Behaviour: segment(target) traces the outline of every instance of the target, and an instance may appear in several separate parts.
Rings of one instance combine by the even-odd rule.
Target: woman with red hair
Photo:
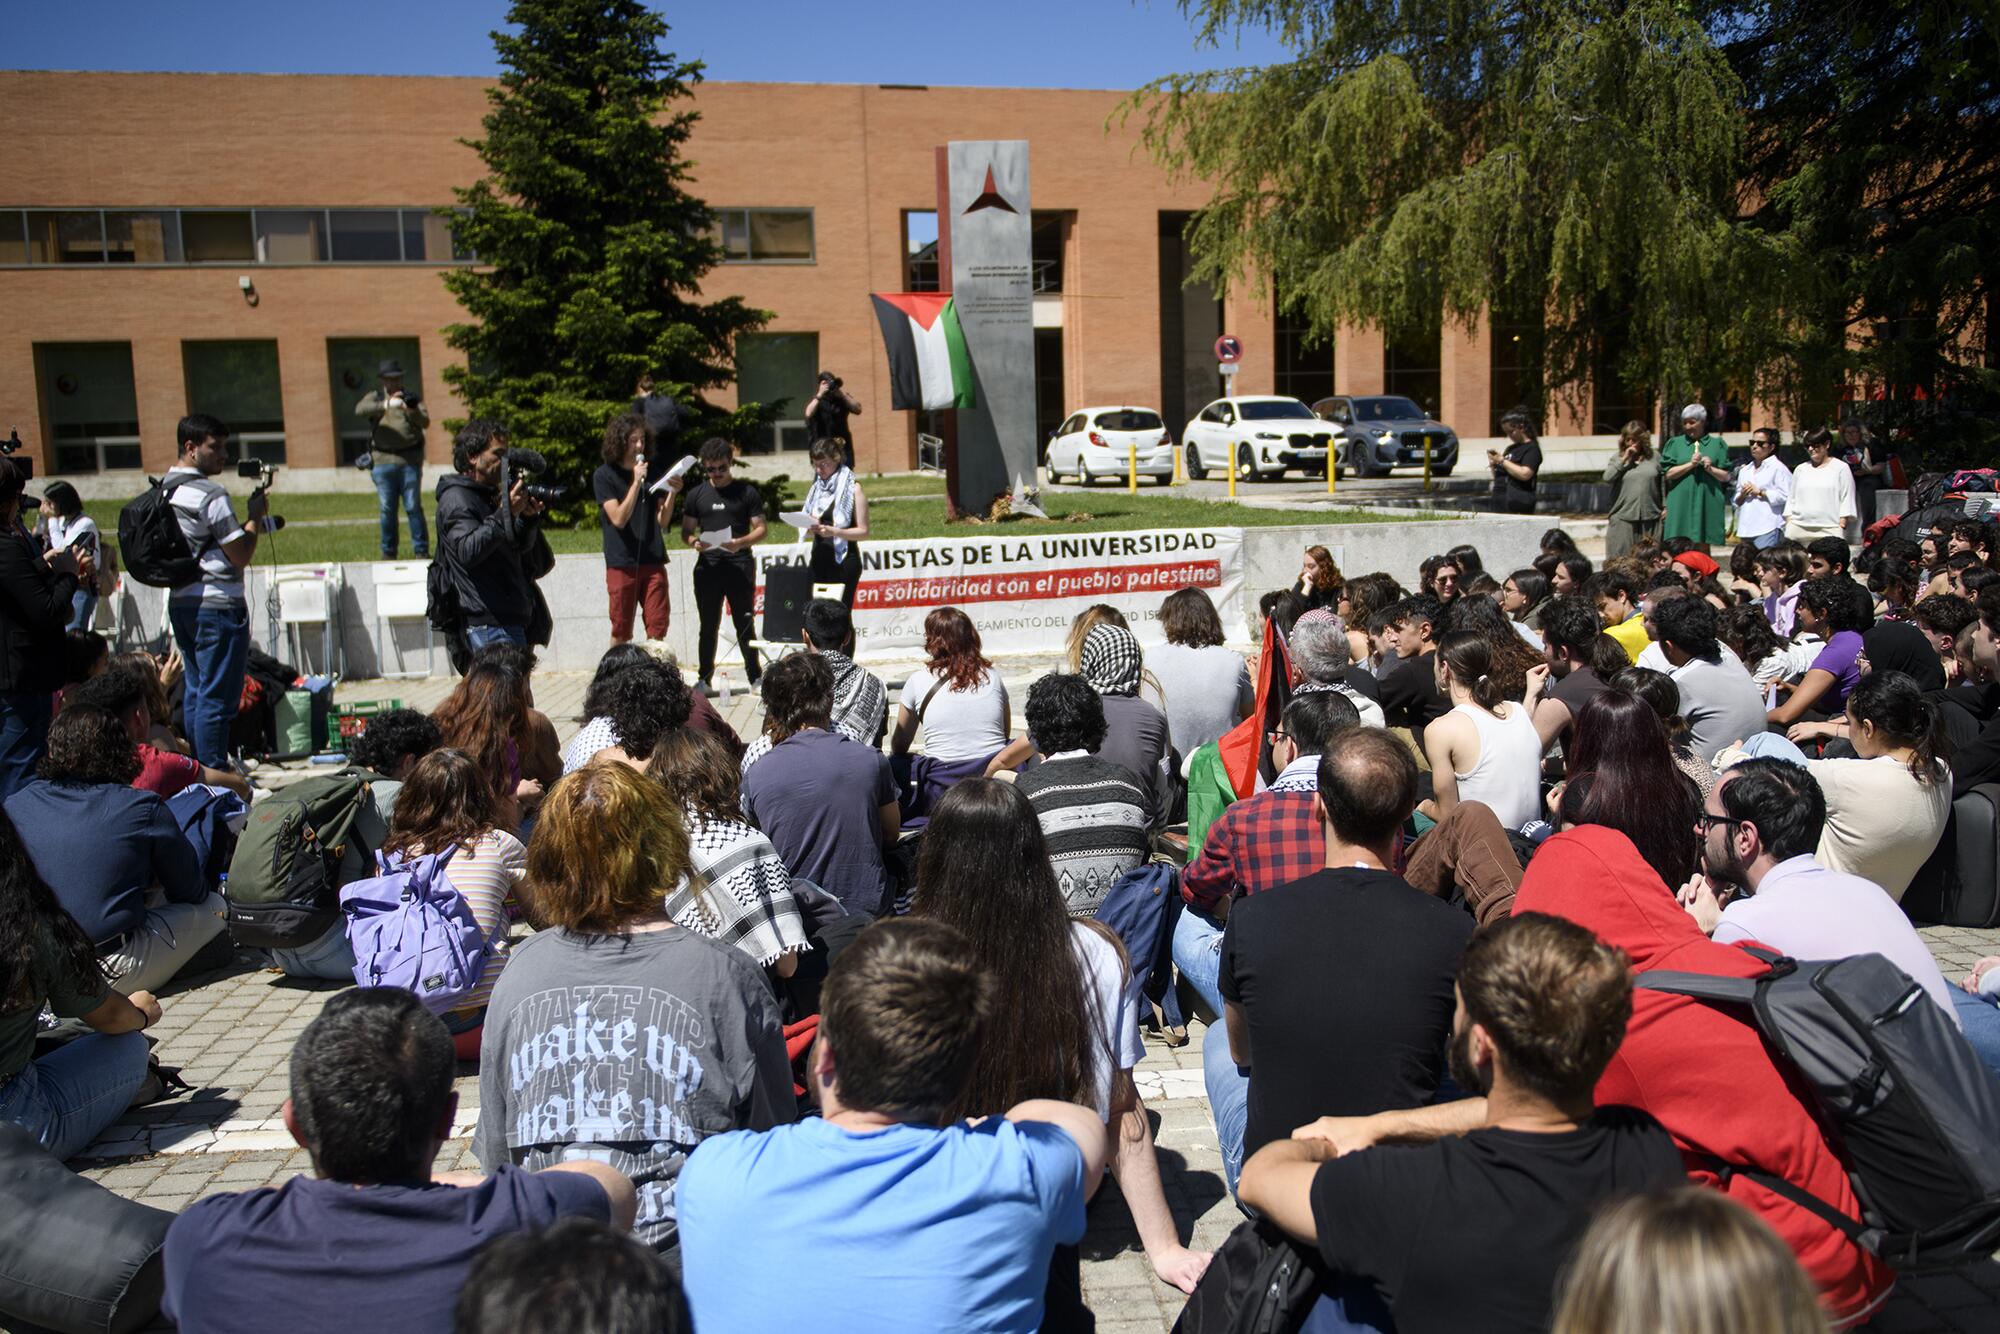
[[[903,788],[905,820],[923,813],[936,796],[961,778],[983,776],[989,760],[1007,746],[1011,730],[1011,709],[1005,683],[983,655],[980,635],[968,616],[957,607],[946,606],[933,609],[925,619],[926,666],[911,676],[902,690],[891,746],[892,760]],[[909,751],[921,732],[923,754],[912,758]]]

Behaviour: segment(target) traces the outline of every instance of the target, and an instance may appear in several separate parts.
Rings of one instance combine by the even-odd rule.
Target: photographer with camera
[[[214,479],[228,464],[228,428],[213,416],[197,414],[182,418],[177,427],[179,461],[160,482],[184,539],[200,570],[196,580],[173,586],[168,599],[168,617],[183,660],[185,732],[200,762],[210,768],[227,769],[230,738],[241,697],[249,644],[248,615],[243,572],[254,557],[259,535],[270,528],[265,486],[253,490],[246,503],[247,522],[237,523],[229,494]]]
[[[474,419],[458,432],[453,443],[454,474],[441,477],[436,489],[439,554],[445,578],[433,581],[432,624],[450,624],[447,636],[454,668],[462,672],[472,653],[500,641],[523,647],[548,643],[553,627],[551,615],[535,582],[553,568],[554,556],[539,522],[550,501],[562,499],[562,488],[535,483],[532,478],[546,469],[545,459],[534,451],[509,449],[507,428],[492,419]],[[435,598],[441,593],[457,604],[454,608],[437,608]]]
[[[354,413],[370,422],[372,428],[368,457],[380,507],[380,549],[383,559],[395,559],[399,551],[396,509],[399,498],[408,520],[414,555],[421,560],[429,554],[429,540],[421,500],[421,472],[424,459],[424,432],[430,420],[417,391],[403,387],[403,369],[397,359],[385,359],[378,364],[380,387],[360,400]]]
[[[844,389],[843,381],[830,371],[822,371],[818,379],[814,396],[808,403],[805,412],[808,445],[824,440],[837,442],[841,450],[843,463],[850,469],[853,465],[853,449],[848,420],[851,415],[858,415],[863,411],[860,403]]]
[[[22,510],[37,503],[22,492],[29,473],[25,460],[0,457],[0,799],[9,796],[28,782],[45,747],[56,691],[69,683],[66,676],[65,631],[76,589],[95,578],[94,551],[77,546],[45,555],[21,521]]]

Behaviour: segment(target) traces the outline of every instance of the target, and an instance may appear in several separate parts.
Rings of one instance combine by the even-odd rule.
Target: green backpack
[[[374,849],[366,847],[358,826],[375,812],[371,783],[379,778],[365,769],[350,767],[294,784],[254,804],[242,828],[222,890],[226,906],[225,920],[232,939],[242,947],[294,950],[320,939],[340,918],[338,891],[344,882],[372,872]]]

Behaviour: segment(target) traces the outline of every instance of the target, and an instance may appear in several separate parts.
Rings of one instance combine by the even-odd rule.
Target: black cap
[[[385,378],[390,377],[402,377],[404,372],[399,360],[392,358],[381,360],[378,367],[378,376]]]

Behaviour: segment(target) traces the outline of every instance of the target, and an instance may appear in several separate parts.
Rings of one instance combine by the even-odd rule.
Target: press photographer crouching
[[[436,491],[439,548],[430,583],[430,621],[445,633],[454,669],[463,673],[473,653],[494,643],[509,642],[522,647],[549,643],[554,622],[536,582],[553,568],[554,556],[539,521],[550,502],[562,499],[563,489],[538,480],[548,465],[534,451],[510,449],[507,428],[492,419],[474,419],[459,431],[453,441],[454,474],[440,478]]]

